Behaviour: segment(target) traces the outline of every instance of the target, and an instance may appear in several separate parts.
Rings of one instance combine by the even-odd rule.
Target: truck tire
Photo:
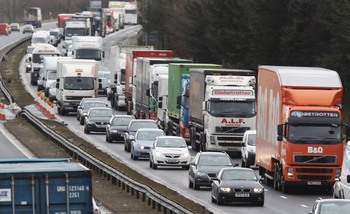
[[[200,151],[205,152],[207,150],[206,147],[206,133],[205,135],[202,131],[200,134]]]
[[[173,123],[174,122],[170,121],[168,123],[168,134],[169,136],[173,136]]]
[[[192,133],[191,138],[191,145],[193,150],[198,152],[199,150],[199,149],[196,142],[196,129],[195,127],[191,127],[191,135]]]
[[[280,167],[278,163],[275,163],[274,166],[274,176],[273,185],[274,189],[278,191],[281,190],[281,171]]]

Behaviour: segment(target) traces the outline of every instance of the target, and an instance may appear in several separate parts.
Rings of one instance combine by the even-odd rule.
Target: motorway
[[[330,195],[322,195],[316,190],[303,189],[297,190],[291,194],[283,194],[274,190],[271,186],[265,186],[265,203],[264,207],[258,207],[250,205],[231,205],[221,206],[211,203],[210,194],[210,189],[195,190],[188,188],[188,171],[178,168],[168,169],[170,168],[160,168],[156,170],[149,168],[148,160],[139,160],[135,161],[130,158],[130,154],[124,151],[123,143],[116,143],[110,144],[105,141],[105,135],[100,133],[98,134],[84,134],[83,130],[83,126],[79,125],[74,114],[66,116],[61,116],[57,115],[57,118],[66,122],[69,128],[79,136],[90,142],[103,151],[107,153],[146,176],[177,191],[181,194],[205,206],[214,213],[219,213],[256,214],[258,213],[283,214],[308,213],[316,199],[320,197],[325,198],[330,198]],[[140,28],[139,26],[132,26],[108,36],[104,40],[104,44],[106,55],[104,62],[105,66],[110,68],[111,62],[108,48],[114,45],[121,44],[130,36],[135,35]],[[30,74],[25,72],[23,67],[20,70],[27,89],[36,97],[36,87],[31,86],[29,80]],[[7,37],[0,37],[0,45],[7,43],[2,40],[13,41],[15,35]],[[233,158],[234,162],[239,163],[241,159]],[[1,149],[0,158],[5,153]],[[116,114],[125,114],[125,112],[116,112]],[[105,96],[100,98],[107,102]],[[3,135],[0,132],[0,141]],[[196,154],[192,152],[193,157]],[[23,66],[23,60],[21,65]]]

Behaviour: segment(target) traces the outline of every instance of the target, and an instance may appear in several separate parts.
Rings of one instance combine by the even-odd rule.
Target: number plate
[[[73,107],[64,107],[64,109],[71,110],[73,110]]]
[[[237,193],[236,192],[235,197],[249,197],[251,196],[247,193]]]
[[[321,185],[321,182],[319,181],[308,181],[307,184],[310,185]]]
[[[179,161],[175,159],[174,159],[168,159],[167,162],[171,162],[174,163]]]

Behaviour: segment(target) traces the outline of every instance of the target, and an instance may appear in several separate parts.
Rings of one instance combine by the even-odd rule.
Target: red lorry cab
[[[9,25],[6,23],[0,23],[0,34],[2,35],[6,35],[8,36],[11,32]]]

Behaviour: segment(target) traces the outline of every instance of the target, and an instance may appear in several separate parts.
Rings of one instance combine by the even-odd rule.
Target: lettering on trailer
[[[7,202],[11,201],[11,189],[9,188],[5,188],[7,189],[0,189],[0,202]]]
[[[245,91],[241,90],[243,91],[231,90],[213,90],[213,95],[240,95],[249,96],[253,96],[253,92],[251,91]]]
[[[80,192],[88,191],[90,190],[89,186],[79,185],[75,185],[77,186],[71,186],[67,187],[69,188],[69,198],[79,198],[80,196]],[[57,192],[64,192],[66,191],[66,187],[64,186],[57,186],[56,188]]]
[[[280,97],[279,92],[274,94],[272,89],[268,89],[267,87],[263,88],[260,85],[258,88],[258,100],[259,100],[257,112],[257,137],[261,138],[270,142],[277,146],[277,126],[279,122],[280,114]]]
[[[291,113],[291,117],[321,117],[325,117],[338,118],[339,117],[339,113],[337,112],[326,112],[310,111],[292,111]]]
[[[323,147],[310,147],[312,146],[308,147],[308,149],[307,153],[322,154],[323,152]]]
[[[228,118],[224,118],[221,120],[221,124],[227,124],[225,125],[232,124],[238,126],[245,124],[245,123],[244,119],[240,119]]]

